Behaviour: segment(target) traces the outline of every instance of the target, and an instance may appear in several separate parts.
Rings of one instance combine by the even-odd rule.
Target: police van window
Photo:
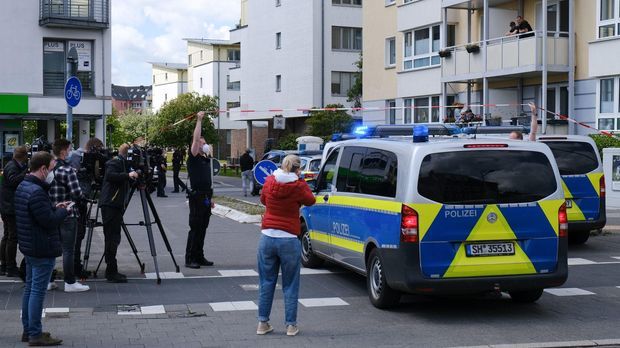
[[[586,174],[598,168],[598,160],[594,149],[589,143],[581,142],[550,141],[544,143],[549,146],[555,158],[561,175],[571,175]]]
[[[309,169],[307,170],[314,172],[318,172],[320,168],[320,164],[321,160],[319,159],[315,159],[317,160],[313,160],[310,162]]]
[[[265,157],[264,159],[269,160],[277,164],[279,164],[281,159],[281,157],[279,153],[268,153]]]
[[[388,197],[396,197],[397,170],[397,158],[395,154],[387,151],[372,149],[368,149],[366,154],[362,162],[360,182],[360,193]]]
[[[547,157],[543,153],[528,151],[515,151],[481,150],[438,153],[430,154],[425,157],[421,165],[418,184],[418,192],[424,197],[434,201],[446,204],[494,204],[532,202],[540,200],[554,193],[558,189],[552,166]]]
[[[334,149],[329,155],[325,163],[317,181],[317,191],[331,191],[332,187],[333,180],[336,169],[336,164],[338,157],[339,149]]]
[[[359,188],[360,184],[362,162],[363,162],[366,151],[366,149],[362,147],[346,147],[343,151],[338,171],[336,184],[338,192],[346,192],[359,193],[361,192]]]

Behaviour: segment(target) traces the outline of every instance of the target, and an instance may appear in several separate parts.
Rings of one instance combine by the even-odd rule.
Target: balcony
[[[79,28],[84,29],[104,29],[109,28],[110,20],[110,12],[109,0],[40,0],[40,7],[39,24],[42,26]]]
[[[516,75],[524,74],[543,70],[542,52],[543,42],[543,32],[535,32],[534,36],[523,38],[518,38],[514,36],[496,38],[481,42],[471,43],[479,46],[480,50],[476,53],[468,53],[465,45],[450,47],[445,49],[451,53],[448,57],[443,58],[442,69],[442,82],[452,82],[477,79],[485,77],[492,77]],[[548,32],[546,37],[547,43],[547,71],[552,72],[569,72],[569,42],[568,33],[560,32]],[[487,51],[487,62],[485,67],[483,51],[486,47]]]

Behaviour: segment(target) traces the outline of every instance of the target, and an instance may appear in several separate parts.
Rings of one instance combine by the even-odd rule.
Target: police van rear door
[[[519,275],[554,272],[558,261],[558,212],[563,203],[558,172],[553,166],[550,152],[537,144],[533,145],[547,152],[532,151],[521,145],[509,144],[458,144],[453,148],[423,155],[419,171],[417,190],[422,200],[430,203],[411,205],[420,215],[420,262],[423,275],[428,278],[445,278]]]

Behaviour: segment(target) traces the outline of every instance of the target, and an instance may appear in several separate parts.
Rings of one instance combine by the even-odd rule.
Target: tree
[[[306,124],[309,126],[308,133],[309,135],[321,137],[328,139],[335,133],[348,133],[353,123],[352,116],[341,110],[339,111],[321,111],[311,112],[310,117],[306,120]],[[326,109],[335,108],[344,108],[344,106],[340,104],[330,104],[325,107]]]
[[[120,119],[121,115],[117,110],[113,108],[112,115],[107,117],[106,122],[108,128],[107,135],[107,140],[106,144],[114,148],[118,148],[122,143],[128,142],[128,137],[124,130],[121,126]]]
[[[218,109],[217,98],[209,96],[202,96],[195,93],[187,93],[179,96],[162,107],[154,118],[154,122],[153,133],[149,143],[161,146],[165,146],[182,147],[190,145],[195,124],[195,118],[190,118],[175,125],[178,122],[199,111],[212,111]],[[217,143],[218,137],[213,125],[212,119],[217,116],[213,111],[204,118],[202,133],[207,143],[212,144]]]
[[[142,136],[148,141],[154,133],[155,116],[150,113],[141,114],[136,112],[132,109],[129,109],[120,114],[118,119],[120,127],[123,131],[123,137],[125,138],[125,142],[130,142],[138,137]]]
[[[363,57],[361,53],[360,54],[359,60],[354,63],[358,70],[354,73],[355,78],[355,82],[347,92],[348,97],[347,102],[352,102],[354,107],[359,108],[361,107],[362,94],[363,90],[362,80],[363,62]]]
[[[283,136],[278,139],[278,144],[277,148],[283,150],[297,150],[297,143],[296,139],[302,135],[295,133],[290,133]]]

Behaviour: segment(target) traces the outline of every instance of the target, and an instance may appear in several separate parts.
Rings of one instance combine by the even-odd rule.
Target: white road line
[[[520,343],[504,344],[471,346],[467,346],[453,347],[451,348],[543,348],[576,347],[594,347],[606,345],[616,345],[620,344],[620,339],[597,339],[593,340],[571,341],[542,342]]]
[[[257,310],[258,306],[252,301],[237,301],[235,302],[221,302],[209,303],[210,307],[216,312],[227,311],[236,311],[253,310]]]
[[[141,314],[144,315],[162,314],[166,313],[165,309],[163,305],[155,305],[153,306],[145,306],[141,307]]]
[[[569,266],[578,265],[587,265],[596,264],[597,262],[581,258],[568,258],[568,264]]]
[[[565,296],[576,296],[591,295],[595,295],[595,293],[585,290],[578,288],[555,288],[553,289],[545,289],[544,291],[548,293],[553,295],[562,297]]]
[[[179,273],[173,272],[160,272],[160,278],[163,279],[181,279],[186,277],[180,271]],[[157,279],[157,276],[155,272],[150,272],[152,273],[145,273],[145,278],[148,279]]]
[[[350,305],[339,297],[334,297],[332,298],[314,298],[300,299],[298,300],[300,304],[307,308],[312,307],[316,307],[339,306],[345,306]]]
[[[301,268],[300,270],[300,274],[302,275],[306,275],[325,274],[329,274],[333,273],[332,271],[324,269],[315,269],[305,268]]]
[[[258,274],[255,270],[251,269],[248,269],[244,270],[220,270],[218,271],[222,277],[239,277],[254,276],[258,276]]]
[[[66,307],[62,307],[58,308],[48,308],[44,309],[44,313],[53,314],[62,314],[69,313],[70,311],[70,309]]]

